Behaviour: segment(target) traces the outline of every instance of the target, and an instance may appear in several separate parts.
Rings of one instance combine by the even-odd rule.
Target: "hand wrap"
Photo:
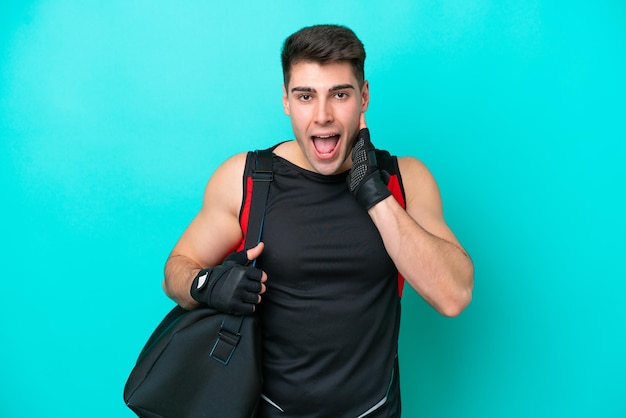
[[[360,130],[356,142],[352,151],[352,167],[347,178],[349,188],[354,194],[358,202],[367,210],[392,194],[387,187],[389,179],[389,175],[386,171],[378,169],[375,149],[370,140],[369,129],[365,128]]]
[[[194,300],[225,313],[248,314],[254,312],[262,286],[261,285],[262,271],[250,265],[251,261],[247,259],[245,250],[228,255],[223,264],[210,268],[201,270],[193,281],[190,292]]]

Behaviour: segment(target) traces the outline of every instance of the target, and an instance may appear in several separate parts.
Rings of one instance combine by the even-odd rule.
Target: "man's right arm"
[[[163,286],[165,293],[185,309],[197,308],[200,304],[191,297],[190,290],[193,281],[200,270],[219,265],[229,253],[233,251],[242,239],[242,233],[239,221],[239,213],[243,195],[243,185],[242,178],[245,165],[246,153],[241,153],[230,158],[217,169],[210,179],[206,187],[202,206],[199,212],[186,229],[174,247],[166,262]]]

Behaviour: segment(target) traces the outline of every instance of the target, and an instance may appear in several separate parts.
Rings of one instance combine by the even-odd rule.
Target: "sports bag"
[[[260,398],[262,384],[261,361],[261,335],[256,315],[236,315],[222,313],[207,307],[188,311],[177,305],[166,316],[154,331],[141,352],[124,388],[124,399],[127,406],[141,418],[196,418],[205,417],[228,418],[254,418]],[[272,176],[272,150],[256,151],[256,168],[252,175],[253,186],[251,203],[245,235],[245,248],[250,248],[260,241],[265,206]]]

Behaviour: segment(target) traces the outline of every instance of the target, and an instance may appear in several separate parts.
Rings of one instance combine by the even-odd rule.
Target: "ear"
[[[286,115],[290,116],[290,110],[289,105],[288,94],[285,86],[283,83],[283,97],[282,97],[284,112]]]
[[[362,112],[364,112],[368,109],[370,97],[369,88],[369,81],[365,80],[361,89],[361,102]]]

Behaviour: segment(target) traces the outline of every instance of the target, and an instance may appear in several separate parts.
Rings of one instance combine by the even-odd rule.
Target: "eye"
[[[302,101],[310,101],[311,99],[311,95],[307,94],[300,94],[298,97],[299,100]]]
[[[338,99],[343,100],[348,98],[348,94],[345,92],[337,92],[335,96]]]

